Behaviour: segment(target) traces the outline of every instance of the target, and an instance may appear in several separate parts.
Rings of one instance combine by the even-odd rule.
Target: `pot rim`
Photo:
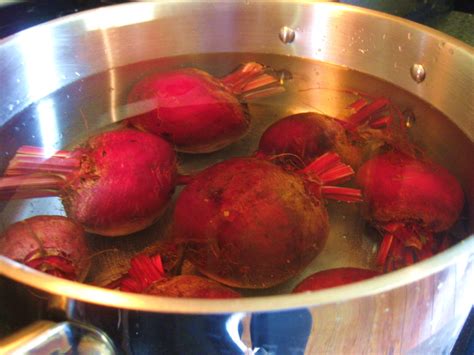
[[[119,291],[85,284],[56,277],[30,268],[16,261],[0,256],[0,274],[21,283],[52,294],[66,297],[70,299],[99,305],[131,310],[166,313],[203,314],[220,314],[242,312],[278,311],[317,306],[348,301],[357,298],[368,297],[398,288],[425,278],[455,264],[467,264],[474,254],[474,234],[454,246],[428,259],[396,271],[359,282],[318,291],[295,294],[248,297],[233,299],[201,299],[179,298],[145,295]]]
[[[79,301],[123,309],[167,313],[202,314],[221,314],[239,312],[277,311],[317,306],[348,301],[353,299],[374,296],[415,282],[456,264],[467,264],[474,255],[474,234],[441,253],[426,260],[405,268],[364,281],[319,291],[297,294],[264,296],[219,300],[178,298],[144,295],[118,291],[80,283],[59,278],[38,271],[0,255],[0,274],[25,285],[56,295]],[[281,0],[271,1],[264,0],[260,2],[291,3],[300,3],[324,7],[337,7],[340,11],[361,13],[390,21],[394,23],[425,32],[439,40],[448,42],[459,49],[467,52],[469,56],[474,56],[474,48],[463,42],[443,33],[423,25],[398,17],[376,11],[343,4],[329,3],[316,3],[309,1],[285,1]],[[0,46],[5,46],[23,33],[29,31],[34,31],[41,27],[53,27],[83,19],[98,11],[105,11],[109,7],[90,10],[68,16],[35,26],[0,40]],[[166,0],[159,3],[210,3],[204,0],[192,1],[170,1]],[[145,3],[133,3],[116,5],[112,7],[145,6]]]

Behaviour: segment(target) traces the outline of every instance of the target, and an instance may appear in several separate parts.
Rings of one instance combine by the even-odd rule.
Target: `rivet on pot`
[[[285,44],[289,44],[293,42],[295,39],[296,35],[295,30],[292,29],[292,28],[285,26],[284,26],[280,29],[279,33],[279,37],[281,41]]]
[[[425,67],[424,69],[423,65],[415,63],[416,64],[413,64],[410,70],[410,73],[412,77],[415,82],[420,83],[425,80],[426,74]]]
[[[415,125],[416,119],[415,115],[412,110],[407,110],[403,112],[404,121],[405,125],[407,128],[411,128]]]

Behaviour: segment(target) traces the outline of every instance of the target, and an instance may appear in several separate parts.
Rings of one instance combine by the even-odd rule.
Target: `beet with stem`
[[[189,153],[203,153],[216,151],[238,140],[248,132],[250,125],[250,118],[246,104],[242,103],[256,97],[266,96],[284,91],[279,79],[269,68],[257,63],[246,63],[224,78],[218,79],[201,70],[193,68],[188,68],[167,72],[153,74],[142,79],[133,87],[128,97],[128,103],[133,104],[144,102],[152,105],[153,109],[145,113],[128,118],[125,123],[136,128],[157,134],[166,138],[174,145],[176,150]]]
[[[350,267],[343,267],[341,268],[337,268],[320,271],[309,276],[303,280],[294,288],[293,293],[297,293],[320,290],[339,286],[365,280],[382,274],[377,271],[366,269]]]
[[[6,177],[0,178],[0,198],[29,198],[47,196],[60,196],[68,216],[79,223],[89,232],[105,236],[120,236],[139,231],[149,226],[160,217],[172,195],[176,182],[176,155],[170,144],[156,135],[131,129],[123,129],[106,132],[89,138],[86,143],[71,151],[60,151],[49,157],[43,148],[25,146],[20,148],[5,172]]]
[[[459,219],[464,203],[464,197],[462,189],[456,178],[445,168],[433,162],[400,152],[395,149],[377,156],[366,162],[357,173],[356,181],[362,189],[365,203],[364,208],[365,217],[384,237],[377,257],[378,265],[384,265],[386,270],[394,270],[431,256],[438,251],[441,246],[435,238],[434,234],[448,230]]]
[[[242,296],[239,293],[216,282],[200,276],[192,275],[167,276],[164,270],[160,254],[150,256],[143,254],[139,254],[132,258],[130,264],[130,268],[126,275],[116,282],[113,283],[113,288],[117,288],[123,291],[153,295],[157,296],[199,298],[206,298],[210,299],[221,298],[237,298]]]
[[[392,105],[388,99],[381,97],[370,102],[365,99],[359,99],[349,106],[352,113],[345,121],[314,112],[307,112],[290,115],[277,121],[267,128],[261,137],[256,155],[260,157],[269,157],[273,162],[284,166],[288,169],[295,169],[304,167],[317,157],[332,150],[341,156],[342,161],[357,169],[361,164],[366,152],[375,149],[386,142],[392,141],[397,132],[396,139],[400,140],[400,133],[396,130],[392,121],[394,117],[400,115],[399,111]]]
[[[45,216],[32,217],[10,225],[0,236],[0,254],[38,270],[58,277],[78,281],[82,281],[85,277],[89,268],[90,260],[90,253],[88,248],[84,231],[82,227],[71,219],[61,216]]]
[[[360,201],[360,190],[327,185],[348,179],[354,173],[350,167],[341,163],[337,154],[327,153],[299,172],[289,172],[274,164],[258,158],[234,158],[209,167],[194,177],[178,197],[173,217],[172,234],[177,243],[186,243],[188,259],[205,275],[226,285],[243,288],[267,288],[285,281],[302,271],[324,247],[329,229],[327,212],[322,198],[331,198],[346,201]]]

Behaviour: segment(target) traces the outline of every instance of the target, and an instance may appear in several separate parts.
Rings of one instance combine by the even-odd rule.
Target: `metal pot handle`
[[[0,339],[0,354],[47,354],[56,353],[91,354],[116,354],[117,352],[113,343],[105,333],[95,327],[78,322],[72,321],[67,321],[58,323],[50,321],[38,321],[30,325],[3,339]]]

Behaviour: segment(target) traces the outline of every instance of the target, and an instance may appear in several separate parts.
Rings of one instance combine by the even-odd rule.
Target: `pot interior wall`
[[[26,31],[0,45],[1,76],[6,80],[1,88],[0,123],[0,172],[4,169],[18,147],[25,144],[45,146],[55,149],[75,146],[91,134],[116,126],[127,114],[126,97],[131,85],[146,73],[184,66],[197,66],[218,76],[229,72],[242,62],[253,60],[267,64],[292,76],[287,82],[287,93],[276,101],[270,98],[253,102],[249,108],[254,117],[252,132],[241,142],[215,154],[196,157],[180,156],[182,169],[191,171],[231,156],[246,155],[254,152],[259,135],[273,121],[288,114],[313,110],[336,116],[353,98],[339,89],[350,89],[388,97],[405,112],[412,114],[410,134],[429,156],[451,170],[461,181],[465,190],[467,204],[466,219],[471,225],[460,232],[462,236],[472,233],[474,217],[472,205],[474,200],[474,156],[464,153],[472,150],[474,133],[472,122],[474,107],[468,95],[472,68],[472,53],[458,43],[436,33],[428,33],[420,26],[351,8],[319,5],[262,2],[258,4],[212,4],[198,3],[181,6],[170,3],[140,3],[92,12],[72,20],[64,20]],[[326,256],[321,255],[301,277],[313,271],[335,266],[373,267],[376,238],[367,234],[355,208],[329,204],[334,225]],[[112,275],[102,273],[113,264],[112,274],[124,267],[129,256],[143,248],[165,231],[166,219],[146,232],[112,241],[90,236],[95,251],[104,251],[91,281],[99,283]],[[63,214],[59,199],[47,198],[24,202],[12,201],[0,203],[0,220],[3,228],[15,221],[37,214]],[[421,61],[427,72],[426,80],[418,84],[410,74],[410,66]],[[295,41],[287,43],[278,36],[285,25],[296,31]],[[298,279],[278,288],[251,295],[288,292]]]

